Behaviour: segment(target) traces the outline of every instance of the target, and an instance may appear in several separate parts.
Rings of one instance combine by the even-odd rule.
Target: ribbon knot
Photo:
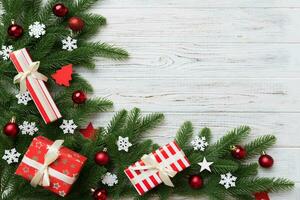
[[[44,163],[42,167],[38,169],[37,173],[35,175],[31,181],[31,185],[34,187],[38,186],[36,185],[46,186],[50,186],[49,167],[50,165],[58,159],[59,155],[59,150],[61,147],[64,141],[65,140],[56,140],[49,148],[49,149],[44,158]]]
[[[168,186],[173,187],[175,187],[174,186],[170,178],[170,177],[174,177],[177,173],[177,172],[173,170],[166,167],[161,167],[158,162],[157,162],[149,155],[145,155],[140,159],[144,162],[145,166],[136,166],[131,168],[134,170],[154,170],[158,171],[158,174],[163,183]]]
[[[38,70],[40,63],[39,61],[36,62],[31,62],[27,70],[23,72],[19,72],[14,78],[14,84],[16,83],[20,83],[20,92],[21,94],[25,92],[26,92],[27,87],[26,84],[26,79],[27,77],[31,77],[39,80],[46,81],[49,79],[44,75],[38,72]]]

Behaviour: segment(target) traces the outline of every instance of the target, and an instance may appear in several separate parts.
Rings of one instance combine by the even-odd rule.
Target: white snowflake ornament
[[[22,125],[19,126],[20,129],[23,135],[29,135],[31,136],[35,134],[38,130],[38,128],[36,126],[35,122],[32,122],[24,121]]]
[[[26,92],[22,94],[20,93],[16,95],[16,97],[18,100],[18,104],[22,104],[27,105],[29,101],[33,100],[32,99],[29,92],[27,90]]]
[[[69,51],[74,51],[72,50],[77,49],[77,40],[72,38],[69,36],[68,37],[62,40],[62,45],[63,43],[62,49]]]
[[[194,150],[197,150],[204,151],[207,146],[208,146],[208,142],[206,142],[206,138],[205,137],[201,137],[201,138],[198,136],[197,135],[194,139],[194,140],[191,141],[191,143],[194,148]]]
[[[77,127],[77,126],[74,122],[73,120],[63,120],[63,122],[60,127],[63,131],[65,135],[66,134],[69,133],[73,134],[75,130]]]
[[[9,55],[13,50],[13,46],[11,45],[7,46],[3,45],[2,46],[0,53],[0,57],[1,55],[3,60],[7,60],[9,59]]]
[[[102,183],[111,187],[117,184],[118,183],[118,179],[116,175],[109,172],[107,172],[102,178]]]
[[[39,38],[43,35],[45,35],[46,31],[45,32],[46,25],[41,23],[37,21],[35,22],[29,26],[29,34],[30,36],[35,38]]]
[[[229,189],[231,187],[235,187],[236,185],[235,183],[237,179],[238,178],[234,176],[229,172],[226,174],[221,174],[221,179],[219,183],[219,184],[223,185],[226,189]]]
[[[7,161],[8,164],[17,163],[19,162],[19,158],[21,155],[14,147],[13,149],[7,150],[5,150],[5,153],[3,157],[1,158],[6,161]]]
[[[130,146],[131,148],[132,144],[129,142],[129,138],[128,137],[122,138],[124,137],[119,136],[117,143],[118,149],[118,151],[122,151],[123,150],[127,152],[128,152]]]

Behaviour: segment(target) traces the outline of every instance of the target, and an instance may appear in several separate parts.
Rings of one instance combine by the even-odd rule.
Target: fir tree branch
[[[189,146],[189,142],[193,134],[193,127],[191,122],[188,121],[186,122],[181,126],[176,135],[176,141],[178,145],[182,148],[185,148],[188,144]]]
[[[245,144],[245,148],[247,152],[247,156],[250,157],[257,155],[259,155],[264,151],[271,147],[272,146],[276,143],[276,137],[272,135],[267,135],[260,137],[256,139],[252,142],[246,145]]]

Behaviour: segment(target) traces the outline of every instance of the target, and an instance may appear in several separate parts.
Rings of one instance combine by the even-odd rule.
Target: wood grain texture
[[[149,8],[158,7],[171,8],[176,7],[183,8],[187,7],[198,8],[214,8],[218,7],[225,8],[245,7],[266,8],[273,8],[292,7],[290,8],[296,7],[300,7],[300,2],[296,0],[231,0],[223,1],[207,0],[203,1],[195,0],[187,0],[183,1],[177,0],[178,1],[170,0],[148,0],[144,1],[130,0],[104,0],[98,7],[105,8],[121,8],[128,7],[132,8],[133,7],[144,8],[151,7]]]
[[[165,144],[173,138],[178,128],[185,120],[193,121],[196,131],[206,126],[211,127],[214,134],[214,140],[218,139],[227,131],[240,125],[249,125],[252,129],[251,139],[261,135],[271,133],[277,135],[278,143],[268,152],[274,156],[276,163],[272,170],[261,170],[261,175],[269,177],[280,176],[292,179],[296,182],[295,191],[271,195],[272,200],[300,200],[300,137],[299,131],[300,107],[300,55],[300,39],[299,35],[300,21],[300,0],[208,0],[204,1],[194,0],[181,1],[177,0],[149,0],[145,1],[135,0],[105,0],[96,5],[92,11],[108,18],[108,25],[93,39],[113,43],[126,49],[131,53],[131,58],[124,62],[98,59],[95,71],[78,70],[89,80],[95,89],[94,95],[107,97],[114,101],[115,106],[112,111],[98,115],[93,122],[100,126],[106,125],[116,111],[123,108],[130,109],[134,107],[140,107],[145,114],[153,112],[165,112],[166,120],[162,125],[145,135],[160,144]],[[192,199],[179,196],[171,198],[175,200],[183,199]]]
[[[300,42],[297,28],[300,24],[299,18],[300,16],[299,8],[216,8],[212,9],[196,8],[145,8],[141,9],[131,8],[113,8],[109,9],[94,9],[93,12],[101,13],[108,18],[109,27],[110,31],[102,31],[98,37],[105,41],[118,43],[125,42],[147,42],[151,43],[174,42],[180,42],[225,43],[283,43]]]

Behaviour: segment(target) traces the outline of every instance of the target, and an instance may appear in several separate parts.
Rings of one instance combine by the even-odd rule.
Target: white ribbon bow
[[[131,168],[131,169],[136,170],[157,170],[160,178],[165,185],[172,187],[174,187],[174,186],[170,178],[170,177],[174,177],[177,173],[176,171],[169,169],[166,167],[161,167],[158,162],[157,162],[149,155],[145,155],[140,159],[144,162],[145,166],[136,166]]]
[[[40,168],[31,181],[30,185],[31,184],[34,187],[38,186],[36,185],[46,186],[50,186],[49,167],[52,163],[58,159],[59,155],[59,150],[61,147],[64,141],[65,140],[56,140],[49,148],[49,149],[44,158],[44,163],[42,167]]]
[[[33,78],[47,82],[46,81],[49,79],[44,75],[42,74],[37,71],[39,67],[40,63],[38,60],[37,62],[33,62],[29,65],[27,70],[23,72],[19,72],[14,78],[14,84],[16,83],[20,83],[20,92],[22,95],[25,91],[26,92],[27,87],[26,84],[26,78],[30,76]]]

